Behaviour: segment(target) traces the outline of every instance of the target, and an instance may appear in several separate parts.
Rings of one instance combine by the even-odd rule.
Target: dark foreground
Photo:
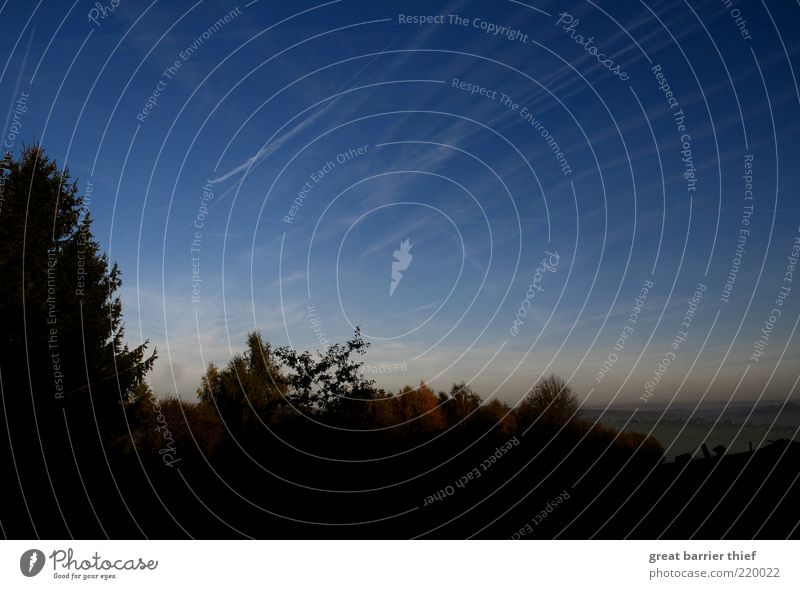
[[[300,431],[260,435],[258,439],[223,439],[210,454],[183,435],[184,445],[156,448],[91,444],[91,431],[70,432],[73,449],[50,430],[40,449],[35,436],[27,436],[31,445],[17,448],[14,455],[3,445],[3,501],[0,511],[3,535],[8,538],[412,538],[661,538],[734,539],[799,537],[800,505],[797,480],[800,473],[800,444],[782,440],[754,452],[698,459],[683,464],[663,463],[659,453],[620,446],[608,432],[569,426],[563,429],[536,427],[523,434],[489,430],[480,438],[452,433],[391,453],[376,435],[341,433],[312,440]],[[361,438],[349,449],[343,439]],[[331,460],[331,449],[336,448],[340,458]],[[45,469],[41,448],[49,458]],[[297,444],[298,450],[287,450],[287,444]]]

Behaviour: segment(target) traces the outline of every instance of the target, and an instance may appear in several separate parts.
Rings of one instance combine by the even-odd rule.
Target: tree
[[[474,417],[475,413],[481,404],[481,398],[463,381],[460,383],[453,383],[449,394],[440,396],[442,403],[442,407],[445,413],[449,425],[454,426],[465,427],[469,418]]]
[[[215,364],[210,362],[197,393],[201,403],[208,405],[223,419],[227,428],[240,431],[260,420],[264,422],[282,421],[288,410],[285,403],[287,392],[287,382],[278,365],[269,343],[265,343],[258,330],[248,334],[248,347],[246,353],[235,355],[221,372]]]
[[[6,486],[4,496],[3,527],[19,534],[53,536],[97,536],[103,532],[94,526],[96,515],[88,506],[101,503],[116,492],[117,474],[99,465],[114,464],[119,454],[114,452],[128,436],[128,403],[145,392],[140,387],[156,359],[155,351],[147,355],[147,342],[131,348],[125,342],[120,298],[121,274],[116,264],[110,264],[91,232],[92,221],[76,183],[66,168],[60,169],[37,144],[24,148],[16,159],[9,153],[0,162],[0,372],[0,423],[7,424],[7,431],[0,441],[0,480],[19,480],[17,487]],[[24,496],[36,496],[35,512],[28,512]],[[78,488],[90,501],[73,501]],[[69,529],[63,517],[65,506],[69,506]]]
[[[421,381],[418,387],[405,386],[391,400],[393,411],[394,421],[398,424],[403,424],[405,431],[414,435],[427,434],[442,430],[445,426],[445,417],[441,409],[437,395],[429,388],[425,382]]]
[[[375,394],[373,380],[364,378],[361,369],[362,363],[351,359],[353,353],[363,355],[370,344],[362,339],[359,327],[355,329],[354,336],[344,344],[332,344],[321,354],[315,355],[307,351],[300,354],[293,348],[287,346],[278,348],[275,354],[287,371],[286,377],[289,388],[289,398],[294,406],[305,411],[319,410],[333,412],[352,402],[358,402],[371,399]]]
[[[0,225],[0,312],[0,365],[6,390],[14,390],[18,396],[29,389],[39,412],[75,408],[73,419],[90,410],[100,432],[107,435],[121,432],[124,425],[123,408],[154,363],[157,354],[146,355],[147,343],[131,348],[125,343],[121,301],[117,293],[122,283],[118,265],[110,264],[91,231],[91,219],[75,181],[71,181],[68,169],[60,170],[37,144],[24,149],[17,160],[7,153],[0,166],[2,177],[2,221]]]
[[[570,386],[558,376],[552,374],[539,380],[526,396],[521,405],[519,413],[523,421],[530,422],[537,420],[541,422],[562,425],[578,417],[579,403]]]
[[[497,432],[503,435],[512,435],[516,429],[516,421],[514,412],[504,403],[496,398],[482,404],[478,412],[478,420],[486,426],[491,427],[497,427]]]

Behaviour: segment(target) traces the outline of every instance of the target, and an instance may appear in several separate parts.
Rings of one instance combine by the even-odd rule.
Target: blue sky
[[[160,393],[192,398],[206,362],[225,362],[255,327],[274,343],[314,349],[326,341],[344,341],[358,324],[373,344],[365,362],[376,369],[397,364],[377,382],[390,389],[425,378],[438,390],[457,380],[471,381],[476,390],[515,403],[543,373],[558,372],[591,404],[638,401],[661,360],[670,358],[648,403],[788,397],[798,376],[797,324],[800,286],[783,281],[800,225],[797,158],[800,97],[796,83],[800,8],[790,3],[708,2],[613,3],[600,8],[589,2],[254,2],[122,2],[104,14],[86,1],[4,7],[1,15],[3,62],[0,96],[8,108],[5,138],[16,120],[13,148],[36,139],[85,186],[91,183],[95,235],[123,271],[125,316],[129,341],[151,340],[160,352],[152,383]],[[750,358],[783,285],[790,286],[758,362]],[[407,238],[411,257],[390,295],[394,253]],[[706,286],[688,328],[681,328],[698,284]],[[652,281],[635,324],[627,321],[647,281]],[[744,180],[746,156],[752,156],[752,201]],[[438,16],[436,23],[409,24],[405,15]],[[726,303],[722,296],[733,265],[738,269]],[[26,112],[13,116],[21,93],[26,94]],[[674,350],[671,345],[680,329],[687,333]],[[746,20],[746,39],[735,17]],[[677,105],[669,106],[666,82]]]

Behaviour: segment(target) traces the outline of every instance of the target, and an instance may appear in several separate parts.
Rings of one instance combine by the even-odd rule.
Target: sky
[[[800,276],[793,270],[800,234],[798,192],[800,4],[752,2],[442,2],[145,2],[4,3],[0,13],[0,102],[6,106],[5,150],[38,141],[86,190],[96,238],[122,269],[126,337],[132,345],[148,339],[159,354],[151,380],[158,394],[193,399],[205,366],[244,350],[246,334],[257,328],[270,343],[311,350],[348,339],[358,325],[370,345],[364,370],[389,391],[424,379],[437,391],[463,379],[482,395],[515,404],[541,376],[554,372],[566,379],[586,405],[730,402],[797,397]]]

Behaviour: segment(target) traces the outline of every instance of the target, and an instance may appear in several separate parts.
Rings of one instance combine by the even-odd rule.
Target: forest
[[[5,537],[142,538],[464,538],[566,538],[681,537],[694,528],[705,537],[780,537],[797,518],[797,504],[779,497],[797,474],[776,452],[759,451],[760,459],[743,462],[732,455],[679,465],[664,460],[662,446],[655,438],[602,426],[602,419],[582,418],[578,393],[558,375],[542,375],[517,406],[481,396],[464,381],[438,392],[422,381],[394,391],[383,390],[362,367],[369,345],[357,328],[350,339],[312,352],[273,346],[259,330],[251,331],[239,352],[222,367],[211,363],[198,378],[196,398],[171,398],[152,388],[148,376],[159,356],[147,341],[135,347],[126,342],[121,296],[122,270],[101,251],[79,184],[35,143],[17,155],[7,154],[1,164],[0,283],[0,383],[2,422],[7,430],[0,443],[4,488],[0,519]]]

